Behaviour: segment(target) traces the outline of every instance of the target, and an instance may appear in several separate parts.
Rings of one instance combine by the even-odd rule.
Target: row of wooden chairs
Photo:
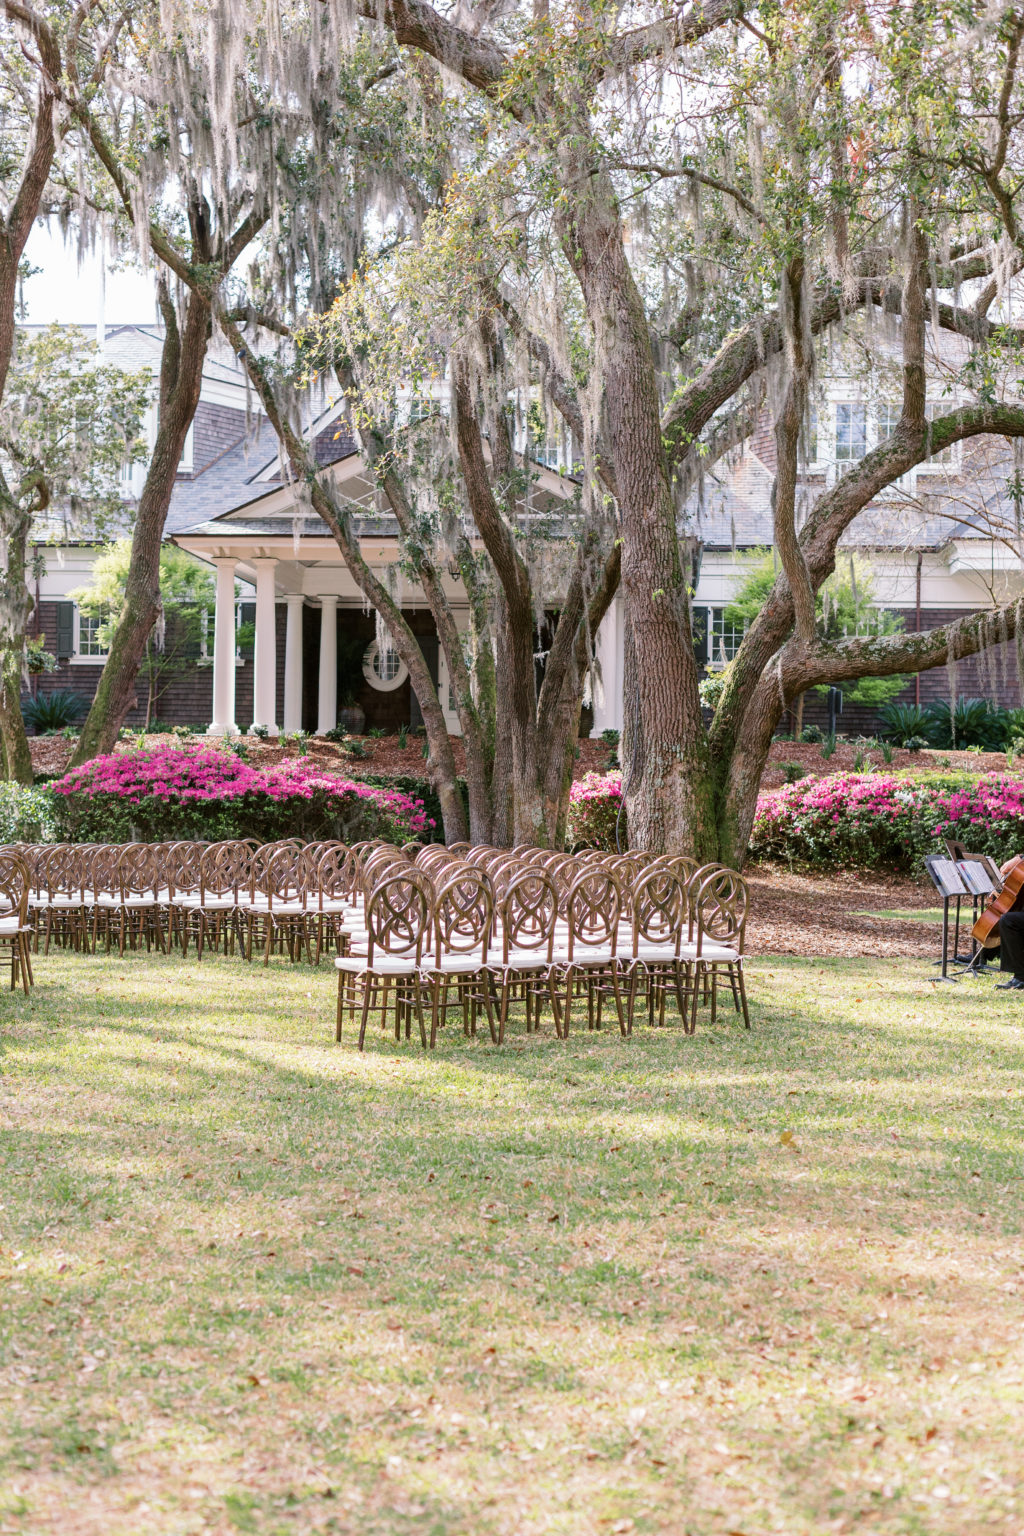
[[[359,1016],[362,1047],[370,1015],[394,1010],[395,1030],[409,1034],[414,1016],[427,1044],[425,1004],[429,1006],[431,1044],[454,1006],[468,1032],[484,1012],[493,1039],[503,1041],[511,1005],[521,1001],[530,1032],[549,1009],[558,1036],[568,1035],[575,1002],[585,998],[588,1027],[600,1028],[603,1009],[611,1004],[623,1034],[631,1031],[638,998],[643,994],[650,1023],[664,1023],[667,999],[674,994],[685,1028],[693,1032],[701,998],[717,1013],[719,982],[724,977],[749,1028],[742,964],[747,904],[746,886],[734,871],[680,857],[558,853],[526,847],[509,850],[461,845],[302,843],[291,839],[263,845],[250,841],[112,845],[20,845],[6,854],[20,869],[20,894],[0,895],[0,943],[7,923],[12,933],[12,975],[31,983],[28,939],[48,950],[52,941],[80,950],[145,947],[202,954],[212,946],[268,962],[273,951],[318,964],[326,947],[335,953],[340,980],[336,1024],[339,1039],[344,1015]]]
[[[748,890],[737,872],[684,859],[545,856],[538,851],[427,848],[413,863],[398,850],[380,846],[365,858],[362,871],[363,903],[354,892],[344,928],[347,952],[335,961],[340,974],[335,1033],[340,1040],[345,1016],[358,1017],[361,1048],[371,1013],[385,1022],[390,1001],[397,1031],[409,1034],[414,1015],[427,1045],[424,1003],[430,1004],[429,1043],[433,1044],[453,986],[468,1029],[485,1010],[493,1040],[503,1041],[510,1002],[524,1001],[527,1029],[535,1028],[544,1004],[549,1005],[557,1035],[567,1036],[575,999],[585,996],[589,1028],[600,1027],[603,1005],[613,1003],[621,1032],[631,1032],[638,993],[643,987],[650,1021],[664,1022],[667,996],[674,994],[686,1029],[694,1030],[700,998],[707,999],[716,1018],[719,981],[724,976],[748,1029],[749,1015],[742,970]]]

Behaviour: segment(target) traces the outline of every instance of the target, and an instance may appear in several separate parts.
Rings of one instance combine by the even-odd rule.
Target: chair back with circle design
[[[555,883],[545,870],[535,866],[527,866],[511,877],[498,905],[501,932],[503,965],[509,966],[511,954],[528,952],[551,963],[559,909],[559,893]]]
[[[253,850],[249,844],[243,841],[230,840],[209,845],[201,852],[199,862],[199,877],[200,899],[232,897],[237,904],[241,892],[248,887]]]
[[[699,959],[706,945],[726,945],[742,954],[745,934],[745,926],[749,902],[748,887],[740,874],[722,865],[698,874],[700,882],[692,897],[693,919],[696,935],[696,952]]]
[[[304,905],[307,892],[308,864],[304,849],[297,847],[280,847],[273,855],[262,870],[260,881],[260,892],[266,899],[268,910],[285,907],[293,908]]]
[[[160,881],[160,868],[157,846],[145,843],[126,844],[117,860],[117,878],[122,901],[134,898],[147,898],[156,903]]]
[[[421,962],[424,946],[429,940],[433,909],[433,890],[429,881],[411,865],[406,870],[387,872],[369,894],[366,905],[367,951],[367,965],[372,970],[375,953],[414,960],[418,966]]]
[[[591,865],[577,874],[567,889],[565,897],[565,911],[568,924],[568,952],[570,963],[577,953],[600,949],[609,951],[612,958],[616,954],[619,926],[623,910],[622,891],[614,871]]]
[[[28,901],[31,879],[27,865],[19,854],[6,850],[0,852],[0,918],[9,919],[16,917],[20,928],[27,924]]]
[[[445,955],[479,959],[482,965],[486,960],[493,927],[494,900],[492,883],[483,870],[469,863],[461,862],[456,864],[436,880],[433,907],[432,958],[439,967]]]
[[[678,957],[681,944],[690,932],[689,902],[686,881],[675,869],[664,865],[655,865],[637,877],[630,890],[630,902],[632,910],[632,930],[634,953],[643,945],[655,945],[662,949],[671,945]]]

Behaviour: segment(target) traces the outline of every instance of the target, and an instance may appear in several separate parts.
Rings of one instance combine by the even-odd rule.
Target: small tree
[[[204,613],[213,610],[214,584],[208,568],[178,548],[164,545],[160,554],[160,616],[148,635],[139,674],[147,681],[146,728],[160,714],[159,697],[172,677],[180,674],[199,653]],[[71,593],[83,613],[100,620],[98,632],[101,642],[108,646],[121,621],[132,554],[131,540],[123,539],[110,544],[96,560],[90,584]]]
[[[29,539],[60,540],[98,536],[126,511],[120,488],[120,470],[145,450],[139,432],[149,386],[148,372],[130,373],[102,362],[94,345],[75,329],[54,326],[36,334],[18,331],[0,411],[0,480],[6,489],[0,497],[0,531],[5,557],[0,575],[0,663],[8,705],[0,713],[5,777],[31,783],[31,763],[17,699],[26,663],[26,626],[33,607],[27,581],[31,570]]]

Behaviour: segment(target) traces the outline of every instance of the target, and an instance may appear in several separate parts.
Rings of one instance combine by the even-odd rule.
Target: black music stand
[[[961,957],[958,950],[962,901],[965,897],[971,899],[973,915],[976,921],[979,900],[995,892],[991,861],[982,856],[966,854],[960,858],[929,856],[924,861],[926,870],[943,902],[942,942],[940,980],[955,981],[962,978],[949,975],[950,964],[960,967],[963,975],[976,976],[985,954],[984,947],[974,944],[971,954]],[[956,901],[953,952],[950,956],[950,903]],[[950,852],[964,853],[960,845],[952,845]]]

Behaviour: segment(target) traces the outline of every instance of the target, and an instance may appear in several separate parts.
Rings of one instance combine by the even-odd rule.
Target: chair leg
[[[742,960],[740,960],[735,967],[735,984],[738,988],[744,1025],[747,1030],[751,1028],[743,973]]]

